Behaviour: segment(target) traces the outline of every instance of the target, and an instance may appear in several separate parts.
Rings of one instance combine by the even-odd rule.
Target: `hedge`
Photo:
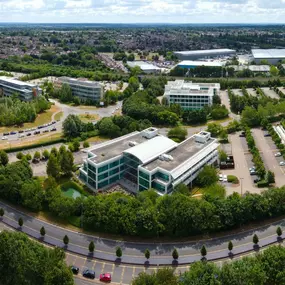
[[[41,143],[38,143],[26,146],[14,147],[8,149],[4,149],[6,153],[18,152],[20,151],[32,149],[38,147],[47,146],[52,145],[58,143],[65,143],[67,139],[61,138],[57,139],[51,140]]]
[[[270,185],[269,184],[266,180],[262,180],[258,182],[257,183],[257,187],[260,188],[266,187]]]
[[[232,175],[228,175],[227,178],[228,182],[235,184],[238,184],[239,182],[239,180],[236,176]]]

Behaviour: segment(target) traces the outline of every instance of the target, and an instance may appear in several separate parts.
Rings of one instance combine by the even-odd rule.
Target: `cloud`
[[[0,21],[52,22],[186,22],[190,23],[201,22],[243,22],[257,22],[283,21],[285,14],[285,0],[0,0]],[[274,17],[269,17],[268,9],[275,9]]]

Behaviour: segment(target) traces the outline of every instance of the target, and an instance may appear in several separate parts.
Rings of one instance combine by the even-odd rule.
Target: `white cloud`
[[[285,0],[0,0],[0,21],[53,22],[171,22],[187,22],[191,23],[200,22],[229,22],[233,23],[260,22],[282,22],[285,15]],[[268,9],[274,9],[274,17],[268,13]]]

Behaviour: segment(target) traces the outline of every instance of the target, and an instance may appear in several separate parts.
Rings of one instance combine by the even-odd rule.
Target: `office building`
[[[21,81],[14,78],[7,77],[3,76],[4,77],[0,77],[0,96],[5,96],[9,97],[15,94],[18,94],[20,100],[26,101],[30,101],[42,94],[42,89],[40,88],[36,85]]]
[[[276,64],[280,61],[284,60],[285,58],[285,49],[252,49],[252,53],[253,59],[257,64],[261,63],[261,61],[265,60],[270,64]]]
[[[130,61],[126,64],[132,68],[136,66],[140,67],[140,68],[143,72],[148,74],[153,73],[161,73],[161,68],[158,67],[150,63],[142,61]]]
[[[213,58],[229,56],[234,56],[236,55],[236,51],[231,49],[213,49],[209,50],[202,50],[182,51],[177,51],[173,53],[181,60],[193,60],[209,58]]]
[[[150,128],[140,132],[135,132],[95,146],[88,149],[88,157],[84,162],[83,166],[80,170],[80,178],[95,190],[99,190],[110,185],[118,183],[122,185],[126,185],[129,190],[135,192],[143,191],[152,188],[156,190],[160,195],[171,193],[176,185],[183,183],[189,185],[197,176],[204,166],[214,164],[218,158],[218,144],[216,139],[212,138],[208,132],[201,132],[187,139],[181,143],[177,143],[168,138],[158,134],[158,130],[154,128]]]
[[[183,80],[177,80],[175,81],[169,81],[165,87],[165,92],[163,96],[167,99],[168,104],[178,104],[185,110],[197,110],[201,109],[206,105],[210,106],[213,102],[213,95],[219,95],[220,89],[220,83],[198,83],[186,82]]]
[[[177,65],[178,67],[186,69],[191,69],[202,66],[211,67],[221,67],[223,66],[222,63],[218,62],[199,61],[193,61],[185,60],[183,61],[182,61],[178,64]]]
[[[80,78],[78,79],[66,77],[60,77],[59,79],[54,82],[56,88],[60,88],[63,84],[68,84],[70,87],[72,91],[72,95],[80,98],[81,100],[86,101],[86,100],[97,101],[99,102],[103,97],[103,85],[98,82],[91,81],[84,79]]]

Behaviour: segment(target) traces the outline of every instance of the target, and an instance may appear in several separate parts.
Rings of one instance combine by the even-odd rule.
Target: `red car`
[[[109,273],[102,273],[104,274],[100,274],[100,281],[109,282],[111,282],[111,274]]]

